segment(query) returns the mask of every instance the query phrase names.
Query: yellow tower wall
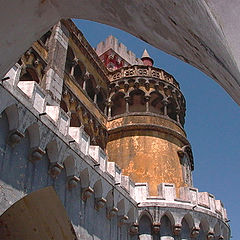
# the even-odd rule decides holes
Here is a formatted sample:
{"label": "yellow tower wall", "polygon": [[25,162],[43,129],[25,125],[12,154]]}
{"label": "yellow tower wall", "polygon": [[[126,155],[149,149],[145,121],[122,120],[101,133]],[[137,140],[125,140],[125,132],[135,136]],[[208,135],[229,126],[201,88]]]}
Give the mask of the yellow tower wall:
{"label": "yellow tower wall", "polygon": [[109,161],[115,161],[122,169],[122,173],[131,177],[136,182],[146,182],[149,184],[150,196],[158,195],[157,187],[161,182],[170,183],[174,183],[177,189],[186,185],[183,178],[182,167],[177,151],[181,149],[185,145],[189,144],[185,137],[184,131],[176,124],[172,121],[164,117],[148,116],[135,116],[137,115],[118,118],[110,121],[108,124],[109,137],[107,145],[107,152],[109,157]]}

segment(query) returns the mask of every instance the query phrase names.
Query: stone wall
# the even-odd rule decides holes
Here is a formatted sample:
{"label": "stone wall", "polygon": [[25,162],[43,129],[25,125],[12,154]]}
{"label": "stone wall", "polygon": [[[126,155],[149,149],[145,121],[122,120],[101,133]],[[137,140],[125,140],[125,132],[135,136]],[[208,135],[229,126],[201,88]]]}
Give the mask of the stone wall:
{"label": "stone wall", "polygon": [[[1,104],[0,109],[1,116],[0,123],[0,175],[1,193],[0,198],[1,214],[23,197],[33,192],[48,186],[53,187],[66,210],[69,218],[79,239],[119,240],[134,239],[176,239],[187,234],[193,238],[201,239],[214,239],[229,239],[229,228],[226,222],[227,220],[226,211],[220,201],[215,199],[211,194],[198,192],[196,188],[180,188],[180,198],[176,198],[175,184],[162,183],[159,187],[158,196],[149,196],[147,183],[133,183],[129,177],[123,175],[121,170],[114,162],[109,162],[106,154],[99,146],[89,146],[89,137],[81,127],[72,129],[69,125],[69,116],[56,105],[46,105],[47,93],[34,81],[18,83],[19,73],[18,64],[6,75],[11,78],[3,82],[0,87]],[[147,220],[141,221],[143,216],[148,216],[147,230],[142,226]]]}

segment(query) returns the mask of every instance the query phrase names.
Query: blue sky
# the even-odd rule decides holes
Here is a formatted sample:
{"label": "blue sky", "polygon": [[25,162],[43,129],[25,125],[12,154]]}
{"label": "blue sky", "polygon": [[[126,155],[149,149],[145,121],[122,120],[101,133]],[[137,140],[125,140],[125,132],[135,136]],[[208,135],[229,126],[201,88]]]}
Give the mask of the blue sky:
{"label": "blue sky", "polygon": [[239,187],[240,153],[239,149],[240,137],[239,130],[240,108],[222,88],[217,83],[195,68],[159,50],[123,31],[104,25],[83,20],[74,20],[78,27],[84,34],[89,43],[94,47],[101,41],[105,40],[109,35],[113,35],[140,58],[145,47],[154,60],[155,66],[163,69],[173,75],[180,84],[183,93],[186,99],[187,105],[185,129],[193,150],[195,166],[193,177],[194,187],[198,187],[199,191],[212,193],[218,199],[222,200],[229,216],[233,239],[237,239],[240,234],[240,230],[238,222],[238,217],[240,213],[240,194]]}

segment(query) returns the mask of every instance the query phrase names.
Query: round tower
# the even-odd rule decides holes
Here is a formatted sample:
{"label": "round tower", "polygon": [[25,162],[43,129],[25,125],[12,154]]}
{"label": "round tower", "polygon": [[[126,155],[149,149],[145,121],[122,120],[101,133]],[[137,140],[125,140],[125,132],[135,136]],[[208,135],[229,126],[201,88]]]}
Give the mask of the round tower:
{"label": "round tower", "polygon": [[192,186],[192,176],[191,172],[194,166],[191,148],[183,128],[184,124],[185,110],[185,99],[176,80],[169,74],[161,69],[153,67],[153,61],[145,49],[141,59],[144,65],[137,65],[121,68],[111,73],[110,78],[110,95],[108,99],[108,115],[109,119],[107,128],[109,135],[107,146],[107,151],[110,161],[116,162],[122,169],[123,174],[131,177],[134,182],[148,183],[150,195],[154,196],[158,195],[158,185],[161,183],[174,183],[178,192],[181,187]]}

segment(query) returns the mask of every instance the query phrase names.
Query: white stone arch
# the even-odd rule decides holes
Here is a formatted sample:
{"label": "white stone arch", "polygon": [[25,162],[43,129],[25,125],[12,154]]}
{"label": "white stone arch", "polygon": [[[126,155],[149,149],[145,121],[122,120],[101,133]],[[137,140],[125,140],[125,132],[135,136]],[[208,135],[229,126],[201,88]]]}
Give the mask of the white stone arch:
{"label": "white stone arch", "polygon": [[153,239],[152,232],[153,219],[152,218],[148,211],[143,211],[140,217],[139,218],[139,239],[142,240],[151,240]]}
{"label": "white stone arch", "polygon": [[10,131],[18,128],[19,126],[19,114],[18,109],[16,104],[13,104],[9,106],[5,109],[5,112],[7,116],[8,120],[9,128]]}
{"label": "white stone arch", "polygon": [[105,199],[106,197],[107,203],[106,201],[106,205],[109,210],[113,207],[114,207],[114,195],[112,187],[107,193]]}
{"label": "white stone arch", "polygon": [[174,218],[170,212],[171,211],[166,211],[161,218],[160,223],[160,239],[163,240],[173,240],[173,234],[172,229],[175,224]]}
{"label": "white stone arch", "polygon": [[93,187],[95,196],[95,198],[101,198],[103,195],[103,191],[102,180],[100,179],[97,181],[96,181]]}
{"label": "white stone arch", "polygon": [[129,219],[128,220],[129,223],[136,223],[137,219],[137,211],[135,206],[130,206],[128,211],[127,215]]}
{"label": "white stone arch", "polygon": [[209,232],[210,228],[209,222],[206,217],[203,217],[201,220],[200,225],[201,225],[204,232],[207,233]]}
{"label": "white stone arch", "polygon": [[85,169],[84,167],[84,169],[80,171],[80,175],[81,187],[84,188],[88,188],[90,185],[90,181],[89,170],[87,166]]}
{"label": "white stone arch", "polygon": [[187,213],[183,218],[182,220],[185,219],[190,228],[191,229],[195,227],[194,219],[192,215],[189,213]]}
{"label": "white stone arch", "polygon": [[2,89],[0,89],[1,102],[0,107],[0,114],[9,107],[15,105],[16,105],[17,102],[16,99],[15,99],[6,91]]}
{"label": "white stone arch", "polygon": [[[110,4],[105,4],[101,1],[97,2],[92,0],[86,2],[82,5],[82,1],[70,1],[67,5],[65,0],[58,3],[48,1],[40,1],[34,0],[25,2],[18,1],[13,3],[9,1],[5,4],[1,12],[1,22],[4,23],[0,30],[4,34],[0,41],[1,48],[0,55],[4,56],[0,65],[0,69],[1,77],[3,77],[9,69],[17,60],[20,55],[29,48],[32,43],[38,39],[54,25],[59,19],[72,17],[85,19],[99,22],[120,28],[146,41],[156,47],[165,51],[198,68],[214,79],[217,79],[232,97],[239,103],[239,64],[238,60],[236,39],[240,39],[238,31],[230,31],[232,24],[237,28],[237,16],[235,15],[225,17],[222,10],[223,1],[215,1],[209,5],[204,2],[193,2],[191,8],[187,7],[184,3],[174,9],[172,4],[166,4],[167,10],[162,9],[160,4],[150,0],[147,6],[138,1],[132,1],[131,4],[123,3],[116,4],[115,2]],[[240,9],[237,0],[233,0],[227,7],[230,12],[234,7],[237,13]],[[215,16],[222,19],[224,24],[217,23]],[[193,12],[198,14],[198,18],[191,18]],[[16,34],[6,34],[11,25],[11,31]],[[199,28],[199,19],[202,19],[201,24],[202,28]],[[9,48],[14,46],[14,50],[9,52]],[[14,18],[10,13],[15,12]],[[166,22],[161,20],[166,18]],[[160,23],[156,26],[156,22]]]}
{"label": "white stone arch", "polygon": [[226,238],[226,240],[230,238],[230,230],[226,228],[228,227],[226,226],[225,225],[222,229],[223,239],[225,240]]}
{"label": "white stone arch", "polygon": [[126,213],[126,206],[125,199],[123,198],[119,200],[117,204],[118,211],[118,215],[121,216],[125,215]]}
{"label": "white stone arch", "polygon": [[28,131],[30,142],[30,146],[31,148],[38,147],[40,144],[40,132],[38,122],[37,124],[36,122],[32,124],[25,130]]}
{"label": "white stone arch", "polygon": [[217,222],[214,227],[214,239],[218,240],[220,238],[218,237],[222,235],[221,230],[220,224],[221,223]]}
{"label": "white stone arch", "polygon": [[203,217],[200,222],[199,227],[199,233],[197,237],[197,240],[201,240],[206,238],[208,234],[209,230],[209,223],[206,217]]}
{"label": "white stone arch", "polygon": [[173,227],[176,223],[176,221],[173,214],[170,210],[168,210],[163,214],[162,218],[164,215],[168,217]]}
{"label": "white stone arch", "polygon": [[181,222],[181,239],[184,240],[190,240],[191,232],[191,228],[192,230],[191,224],[189,224],[189,222],[186,217],[184,217]]}
{"label": "white stone arch", "polygon": [[[0,229],[1,239],[21,239],[29,240],[33,239],[58,240],[70,240],[77,239],[76,234],[70,220],[64,207],[61,201],[52,186],[46,187],[31,193],[27,195],[20,199],[16,202],[3,213],[0,217],[0,222],[5,224],[1,224]],[[12,236],[9,238],[9,234]]]}
{"label": "white stone arch", "polygon": [[67,177],[74,176],[76,176],[77,175],[76,170],[76,162],[75,158],[71,155],[69,155],[64,159],[63,163],[66,170],[66,173]]}
{"label": "white stone arch", "polygon": [[141,211],[141,212],[138,218],[138,223],[139,221],[142,217],[143,216],[145,215],[151,220],[152,224],[154,220],[152,215],[149,211],[145,209],[146,210]]}
{"label": "white stone arch", "polygon": [[53,140],[51,141],[47,144],[46,149],[47,155],[50,163],[54,163],[58,162],[59,149],[58,144],[56,140]]}

